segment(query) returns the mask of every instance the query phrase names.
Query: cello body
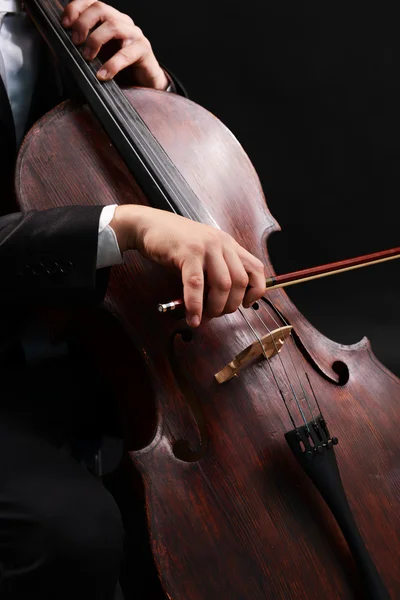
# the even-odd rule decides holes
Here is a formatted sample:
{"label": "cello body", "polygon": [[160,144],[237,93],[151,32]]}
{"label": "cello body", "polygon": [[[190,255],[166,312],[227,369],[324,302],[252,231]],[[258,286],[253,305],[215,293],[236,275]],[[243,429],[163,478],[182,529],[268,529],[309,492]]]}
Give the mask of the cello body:
{"label": "cello body", "polygon": [[[121,410],[125,438],[124,465],[143,482],[148,532],[154,561],[165,595],[172,600],[316,600],[320,598],[348,600],[368,597],[351,551],[328,505],[298,463],[284,436],[294,428],[287,409],[302,426],[301,413],[311,419],[320,409],[331,433],[339,442],[334,451],[350,509],[369,554],[392,600],[400,599],[400,380],[375,358],[367,338],[347,347],[327,339],[298,311],[283,289],[272,290],[256,309],[244,310],[251,327],[239,312],[216,319],[191,332],[182,318],[157,312],[158,303],[182,296],[180,277],[130,251],[122,264],[112,268],[103,308],[90,310],[86,323],[92,333],[106,323],[110,334],[94,345],[100,364],[109,365],[107,372]],[[176,95],[138,88],[124,93],[217,224],[266,264],[269,276],[275,274],[267,253],[267,238],[280,227],[268,210],[256,171],[239,142],[217,118],[195,103]],[[30,130],[19,152],[16,174],[17,201],[22,210],[77,204],[149,203],[143,192],[87,106],[66,102],[49,112]],[[290,324],[293,333],[276,356],[254,360],[228,381],[219,384],[214,376],[255,340],[253,329],[261,334]],[[81,326],[74,335],[86,337]]]}

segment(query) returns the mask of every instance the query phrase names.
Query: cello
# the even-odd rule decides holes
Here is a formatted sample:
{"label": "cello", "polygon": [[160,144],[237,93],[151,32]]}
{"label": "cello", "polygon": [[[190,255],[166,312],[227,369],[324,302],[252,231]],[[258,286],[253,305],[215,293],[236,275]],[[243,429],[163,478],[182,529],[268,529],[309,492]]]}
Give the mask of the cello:
{"label": "cello", "polygon": [[[124,264],[113,268],[103,308],[70,327],[89,344],[98,322],[108,329],[107,343],[91,343],[100,363],[114,366],[110,373],[122,412],[125,435],[124,469],[134,477],[140,476],[143,485],[149,535],[153,557],[165,594],[174,600],[261,600],[267,598],[311,599],[328,598],[387,600],[400,597],[399,549],[400,519],[398,514],[400,442],[397,435],[400,381],[376,359],[366,339],[349,347],[337,344],[316,331],[290,300],[281,286],[271,290],[254,306],[209,322],[194,332],[176,314],[166,315],[158,307],[181,295],[180,278],[134,253],[127,253]],[[197,104],[178,96],[140,88],[122,91],[114,82],[100,83],[95,76],[99,61],[86,62],[60,23],[61,7],[50,0],[27,0],[25,5],[46,41],[71,73],[85,98],[84,104],[65,102],[48,113],[30,130],[19,151],[15,184],[18,203],[22,210],[73,204],[141,203],[155,206],[223,229],[264,262],[273,283],[275,275],[267,253],[267,238],[280,227],[268,210],[258,177],[241,145],[223,123]],[[56,156],[62,156],[69,169],[60,169]]]}

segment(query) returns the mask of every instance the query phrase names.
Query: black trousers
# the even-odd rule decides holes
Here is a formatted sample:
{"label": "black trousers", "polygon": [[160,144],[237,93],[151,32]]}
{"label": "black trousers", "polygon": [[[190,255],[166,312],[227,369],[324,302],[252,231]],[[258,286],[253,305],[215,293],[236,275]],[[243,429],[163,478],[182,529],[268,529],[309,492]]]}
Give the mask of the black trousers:
{"label": "black trousers", "polygon": [[119,510],[113,498],[100,481],[68,452],[69,437],[91,435],[92,420],[99,411],[93,400],[99,393],[97,374],[88,368],[88,363],[80,357],[75,360],[68,356],[33,367],[15,359],[3,362],[0,371],[0,594],[1,600],[113,600],[123,557],[124,530]]}
{"label": "black trousers", "polygon": [[89,600],[112,600],[114,596],[122,559],[123,529],[119,511],[112,497],[95,477],[64,450],[40,436],[38,432],[10,416],[2,413],[0,425],[0,597],[4,600],[51,600],[70,600],[74,598]]}

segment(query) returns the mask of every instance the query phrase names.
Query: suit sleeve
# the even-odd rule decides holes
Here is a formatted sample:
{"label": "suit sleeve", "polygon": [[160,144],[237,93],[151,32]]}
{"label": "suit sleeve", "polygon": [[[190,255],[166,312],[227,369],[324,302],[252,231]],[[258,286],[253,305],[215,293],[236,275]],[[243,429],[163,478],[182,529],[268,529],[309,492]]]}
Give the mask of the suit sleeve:
{"label": "suit sleeve", "polygon": [[172,84],[172,91],[184,97],[189,98],[188,92],[187,91],[178,77],[174,74],[162,64],[160,62],[160,65],[164,71],[168,79],[170,84]]}
{"label": "suit sleeve", "polygon": [[61,305],[94,303],[101,300],[106,290],[109,269],[96,270],[99,219],[103,206],[73,206],[40,211],[34,210],[6,215],[0,218],[0,305]]}

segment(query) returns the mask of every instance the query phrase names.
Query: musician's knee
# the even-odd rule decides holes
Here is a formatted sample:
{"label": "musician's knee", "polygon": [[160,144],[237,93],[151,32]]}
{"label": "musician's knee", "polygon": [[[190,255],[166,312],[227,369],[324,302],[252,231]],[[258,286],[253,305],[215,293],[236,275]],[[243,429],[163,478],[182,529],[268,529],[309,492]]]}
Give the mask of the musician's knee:
{"label": "musician's knee", "polygon": [[53,498],[49,498],[41,511],[41,523],[37,524],[42,528],[42,542],[47,560],[54,561],[65,561],[69,563],[79,563],[82,569],[97,571],[110,562],[115,563],[121,559],[122,554],[123,532],[121,517],[118,508],[108,492],[99,485],[99,494],[86,494],[82,491],[68,494],[64,497],[61,491]]}
{"label": "musician's knee", "polygon": [[[12,590],[21,588],[39,579],[47,582],[63,580],[65,589],[76,587],[78,578],[82,590],[87,585],[93,587],[112,587],[118,576],[122,557],[123,539],[123,530],[122,521],[118,508],[110,495],[96,480],[80,487],[54,486],[52,492],[45,495],[34,493],[14,508],[12,518],[8,518],[7,526],[11,543],[5,556],[0,555],[0,562],[5,575],[6,583]],[[40,487],[40,481],[35,481],[34,487]]]}

